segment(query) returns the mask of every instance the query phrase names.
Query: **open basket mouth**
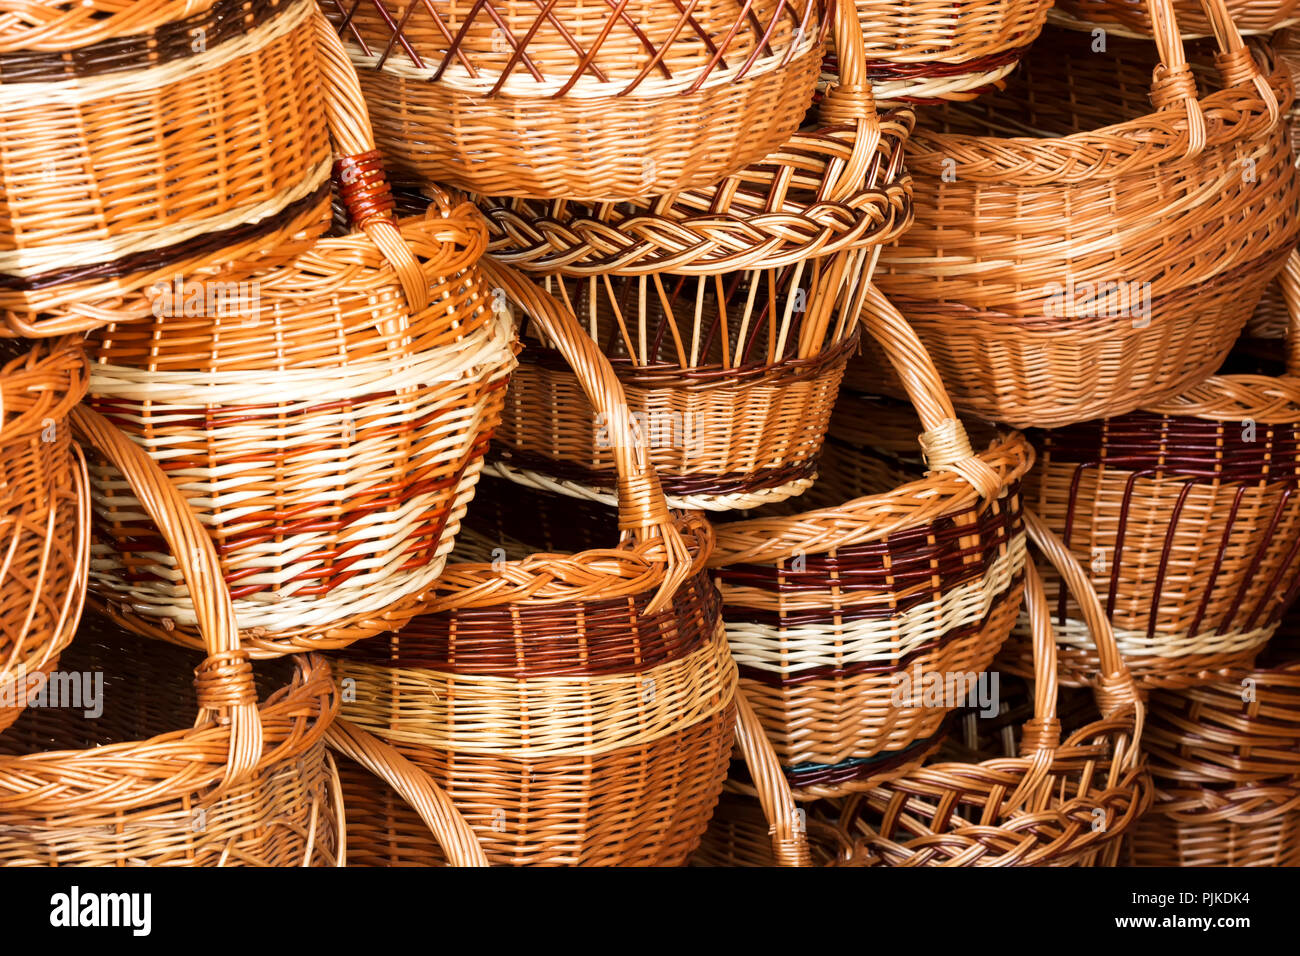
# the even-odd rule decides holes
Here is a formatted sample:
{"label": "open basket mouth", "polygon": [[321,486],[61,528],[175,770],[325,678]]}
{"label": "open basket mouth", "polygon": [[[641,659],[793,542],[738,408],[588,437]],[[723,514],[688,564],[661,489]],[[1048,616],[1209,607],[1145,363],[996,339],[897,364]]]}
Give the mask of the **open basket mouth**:
{"label": "open basket mouth", "polygon": [[[1078,30],[1090,30],[1100,27],[1119,36],[1138,38],[1151,38],[1153,32],[1150,11],[1144,0],[1057,0],[1047,17],[1054,24]],[[1239,31],[1244,35],[1273,33],[1300,21],[1300,4],[1293,0],[1228,0],[1226,7]],[[1178,26],[1184,38],[1205,37],[1212,35],[1213,29],[1199,0],[1174,0],[1173,6],[1178,18]]]}

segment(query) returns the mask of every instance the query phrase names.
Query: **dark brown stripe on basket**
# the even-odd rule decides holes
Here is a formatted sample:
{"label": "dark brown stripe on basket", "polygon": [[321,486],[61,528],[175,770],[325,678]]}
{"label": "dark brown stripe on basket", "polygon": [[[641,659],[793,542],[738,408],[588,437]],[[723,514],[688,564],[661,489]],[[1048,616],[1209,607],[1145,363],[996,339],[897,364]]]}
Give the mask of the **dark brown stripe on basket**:
{"label": "dark brown stripe on basket", "polygon": [[417,616],[399,633],[354,644],[340,655],[345,658],[382,666],[432,669],[449,673],[487,675],[517,679],[559,676],[599,675],[620,672],[635,673],[686,656],[713,638],[720,612],[718,595],[706,572],[699,573],[685,583],[668,609],[649,617],[644,612],[651,594],[622,599],[545,606],[518,604]]}
{"label": "dark brown stripe on basket", "polygon": [[[749,680],[774,688],[792,687],[816,681],[835,680],[874,674],[902,673],[908,670],[913,661],[924,655],[940,650],[957,641],[973,636],[983,630],[1011,595],[1019,595],[1018,589],[1023,581],[1023,573],[1019,573],[1012,580],[1007,589],[992,602],[989,613],[978,621],[948,630],[937,640],[929,642],[892,661],[858,662],[845,667],[823,666],[786,674],[744,664],[738,665],[740,679]],[[724,620],[728,615],[727,608],[723,607]]]}
{"label": "dark brown stripe on basket", "polygon": [[[781,486],[791,481],[815,478],[818,456],[811,456],[778,468],[761,469],[747,473],[676,475],[663,469],[659,471],[660,483],[665,493],[678,496],[747,494]],[[617,485],[616,469],[599,470],[553,459],[536,453],[502,445],[498,442],[492,445],[492,459],[514,468],[539,472],[555,479],[577,483],[598,489],[614,489]]]}
{"label": "dark brown stripe on basket", "polygon": [[210,51],[229,41],[242,37],[295,5],[297,0],[218,0],[210,8],[185,18],[164,24],[149,33],[107,39],[88,46],[60,51],[17,51],[0,53],[0,84],[48,82],[148,69]]}
{"label": "dark brown stripe on basket", "polygon": [[868,78],[873,81],[940,78],[987,72],[1018,62],[1030,50],[1028,45],[1008,49],[989,55],[958,62],[939,60],[911,63],[885,59],[868,59],[866,65]]}
{"label": "dark brown stripe on basket", "polygon": [[193,257],[214,253],[226,246],[240,244],[277,231],[286,222],[296,218],[319,204],[328,205],[332,186],[327,177],[312,193],[288,204],[277,212],[254,223],[246,223],[200,236],[193,239],[163,247],[130,254],[117,259],[91,265],[47,271],[28,278],[0,273],[0,291],[37,291],[65,284],[119,278],[142,272],[152,272]]}

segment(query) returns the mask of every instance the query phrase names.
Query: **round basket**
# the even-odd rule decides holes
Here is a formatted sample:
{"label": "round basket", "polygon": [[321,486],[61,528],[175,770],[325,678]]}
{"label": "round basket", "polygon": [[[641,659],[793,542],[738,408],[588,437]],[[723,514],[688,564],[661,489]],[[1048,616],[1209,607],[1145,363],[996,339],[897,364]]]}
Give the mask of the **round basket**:
{"label": "round basket", "polygon": [[1034,564],[1026,564],[1025,599],[1033,625],[1034,675],[1032,715],[1021,727],[1017,746],[1001,714],[990,719],[996,729],[974,735],[989,739],[993,752],[943,759],[848,798],[841,812],[840,827],[857,838],[857,856],[872,866],[1051,866],[1115,865],[1121,840],[1149,805],[1150,786],[1140,745],[1145,709],[1114,642],[1099,602],[1090,590],[1084,572],[1034,513],[1026,509],[1023,516],[1032,541],[1066,580],[1084,610],[1104,665],[1094,690],[1100,718],[1075,729],[1062,740],[1063,714],[1058,710],[1055,649],[1046,598]]}
{"label": "round basket", "polygon": [[68,645],[79,620],[85,595],[89,540],[89,504],[84,460],[72,439],[68,416],[87,386],[86,361],[78,343],[70,338],[38,343],[0,366],[0,533],[0,673],[0,732],[17,718],[34,683],[57,664],[60,651]]}
{"label": "round basket", "polygon": [[[0,738],[0,864],[36,866],[261,866],[344,865],[343,821],[337,773],[324,745],[338,702],[328,664],[320,654],[301,655],[255,675],[246,650],[240,646],[229,594],[221,579],[214,547],[181,496],[147,455],[96,414],[82,407],[72,415],[84,438],[121,468],[181,561],[181,573],[205,598],[199,605],[206,656],[121,633],[92,620],[64,654],[37,698]],[[406,792],[434,794],[434,786],[405,763],[385,764],[382,753],[370,764]],[[447,824],[449,853],[474,863],[473,844],[461,822],[460,834]],[[353,750],[346,732],[339,738],[345,750]]]}
{"label": "round basket", "polygon": [[320,82],[313,41],[318,11],[313,0],[139,0],[45,0],[7,5],[0,33],[0,332],[37,337],[84,331],[109,321],[115,309],[154,283],[321,234],[329,224],[330,152],[324,117],[318,106]]}
{"label": "round basket", "polygon": [[1148,751],[1157,794],[1151,811],[1140,821],[1129,844],[1131,863],[1142,866],[1300,866],[1300,637],[1292,617],[1290,633],[1274,639],[1261,658],[1261,666],[1241,680],[1221,682],[1183,691],[1153,692],[1144,744]]}
{"label": "round basket", "polygon": [[[1249,50],[1226,19],[1216,64],[1222,85],[1200,97],[1179,36],[1159,36],[1155,51],[1149,42],[1113,40],[1105,56],[1091,52],[1087,35],[1051,30],[1037,42],[1007,94],[931,110],[909,144],[908,162],[918,187],[916,224],[899,242],[883,251],[876,281],[913,326],[933,357],[958,409],[1018,427],[1055,427],[1126,412],[1167,399],[1213,373],[1298,238],[1300,185],[1279,115],[1293,99],[1288,70],[1262,45]],[[871,354],[845,379],[856,388],[893,389],[878,356]],[[1151,1],[1173,23],[1167,0]],[[1215,71],[1207,68],[1199,78],[1208,84]]]}
{"label": "round basket", "polygon": [[[444,787],[473,829],[491,862],[499,864],[675,865],[685,861],[698,841],[721,788],[735,728],[735,671],[720,624],[716,594],[704,569],[713,535],[703,518],[670,516],[652,470],[625,450],[620,456],[621,545],[567,553],[537,550],[536,538],[561,547],[588,537],[569,500],[555,499],[567,512],[552,516],[542,495],[521,501],[508,483],[481,490],[458,542],[457,558],[425,597],[427,610],[395,635],[349,648],[339,666],[340,677],[355,683],[354,701],[343,706],[350,721],[389,743]],[[437,861],[427,840],[383,789],[344,779],[352,848],[376,866]],[[602,409],[622,401],[616,378],[573,319],[519,278],[499,271],[502,286],[514,283]]]}
{"label": "round basket", "polygon": [[[473,206],[438,204],[396,226],[385,209],[392,206],[364,122],[349,118],[349,106],[364,116],[354,74],[330,26],[321,21],[333,46],[331,120],[345,157],[339,161],[342,191],[361,230],[320,241],[289,263],[259,271],[235,290],[219,274],[196,286],[209,304],[191,315],[187,290],[177,288],[150,319],[111,326],[92,335],[90,402],[161,463],[216,542],[245,645],[257,656],[334,648],[398,627],[416,611],[418,594],[438,578],[500,413],[514,359],[511,326],[477,267],[487,236]],[[93,550],[92,589],[111,614],[136,631],[198,647],[196,597],[177,584],[176,564],[114,468],[92,465],[98,536]],[[211,308],[215,286],[229,297]]]}
{"label": "round basket", "polygon": [[330,11],[362,76],[381,147],[396,167],[427,181],[444,183],[482,194],[613,201],[710,185],[774,150],[794,132],[812,98],[820,66],[826,23],[818,0],[705,0],[685,6],[660,0],[634,0],[596,9],[577,0],[494,0],[463,7],[441,0],[412,5],[399,0],[347,0]]}
{"label": "round basket", "polygon": [[791,505],[718,526],[718,546],[711,561],[723,596],[727,634],[740,671],[742,689],[759,716],[798,799],[834,796],[869,787],[918,763],[938,744],[946,715],[966,701],[931,700],[926,686],[954,674],[977,681],[1011,631],[1019,605],[1025,554],[1018,493],[1020,479],[1032,462],[1032,450],[1019,434],[997,435],[983,453],[975,454],[923,349],[890,304],[873,291],[864,319],[913,389],[915,412],[850,394],[842,399],[833,422],[825,475],[798,503],[811,509],[796,513]]}
{"label": "round basket", "polygon": [[[1101,31],[1123,37],[1150,38],[1153,33],[1151,12],[1142,0],[1056,0],[1048,18],[1053,24],[1077,30]],[[1271,34],[1300,21],[1300,0],[1226,0],[1226,10],[1242,34]],[[1214,12],[1205,10],[1200,0],[1174,0],[1173,5],[1179,20],[1179,28],[1184,38],[1214,36]]]}
{"label": "round basket", "polygon": [[[910,216],[909,183],[901,173],[902,149],[913,118],[905,110],[880,118],[875,111],[858,47],[842,84],[831,91],[819,109],[822,125],[796,135],[787,146],[711,190],[698,190],[653,201],[603,205],[515,200],[483,201],[493,235],[490,250],[499,259],[540,275],[583,321],[618,373],[649,456],[674,507],[718,511],[750,508],[797,495],[812,484],[826,425],[845,363],[857,344],[856,322],[880,244],[906,226]],[[610,503],[615,476],[607,423],[594,414],[570,372],[538,336],[531,336],[541,347],[524,352],[494,449],[495,473],[544,489]],[[841,45],[856,42],[855,8],[843,4],[835,28]]]}
{"label": "round basket", "polygon": [[[1040,462],[1027,481],[1026,498],[1090,572],[1131,672],[1142,686],[1178,688],[1241,674],[1275,630],[1300,588],[1300,356],[1295,348],[1300,319],[1300,255],[1293,254],[1280,278],[1293,314],[1290,371],[1282,375],[1218,375],[1152,410],[1033,435]],[[1057,578],[1045,571],[1049,597],[1056,608],[1063,682],[1076,684],[1090,681],[1100,662],[1087,639],[1076,605],[1062,597]],[[1025,647],[1019,644],[1017,667],[1027,671]]]}
{"label": "round basket", "polygon": [[920,103],[948,100],[968,100],[1001,86],[1001,81],[1013,71],[1043,27],[1053,0],[957,0],[953,2],[898,0],[884,4],[871,0],[855,0],[862,24],[868,72],[881,100]]}

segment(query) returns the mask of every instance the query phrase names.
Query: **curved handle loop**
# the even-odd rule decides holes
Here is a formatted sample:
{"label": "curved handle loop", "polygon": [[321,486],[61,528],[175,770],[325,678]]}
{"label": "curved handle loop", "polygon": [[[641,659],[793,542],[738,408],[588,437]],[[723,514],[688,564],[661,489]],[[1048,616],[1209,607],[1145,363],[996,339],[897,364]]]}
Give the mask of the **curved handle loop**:
{"label": "curved handle loop", "polygon": [[457,867],[485,867],[490,864],[477,838],[449,797],[428,775],[385,742],[342,718],[336,718],[327,732],[326,741],[330,747],[362,766],[393,788],[421,817],[446,855],[449,865]]}
{"label": "curved handle loop", "polygon": [[919,338],[903,317],[873,284],[867,291],[865,305],[859,315],[868,332],[878,343],[900,380],[925,429],[918,439],[926,464],[931,471],[952,471],[972,485],[983,498],[995,498],[1002,486],[996,472],[974,453],[964,427],[958,419],[938,372]]}
{"label": "curved handle loop", "polygon": [[[335,174],[343,201],[353,222],[365,232],[394,270],[401,284],[411,312],[419,312],[429,305],[429,288],[415,255],[402,237],[394,216],[395,202],[384,173],[365,102],[355,70],[341,40],[318,8],[313,15],[319,63],[325,86],[325,108],[332,140],[340,155],[335,164]],[[400,334],[400,330],[384,329],[387,334]]]}
{"label": "curved handle loop", "polygon": [[860,189],[879,146],[881,131],[872,85],[867,76],[865,49],[860,18],[854,0],[836,0],[834,31],[839,76],[837,81],[827,90],[818,109],[818,118],[823,124],[856,126],[856,133],[849,159],[825,197],[831,201],[844,201]]}
{"label": "curved handle loop", "polygon": [[765,817],[768,821],[774,857],[779,866],[811,867],[813,863],[807,840],[805,818],[796,806],[789,786],[774,750],[758,718],[741,690],[736,688],[736,741],[748,768]]}
{"label": "curved handle loop", "polygon": [[568,363],[594,410],[606,420],[616,466],[620,531],[639,541],[662,541],[665,578],[647,607],[647,614],[663,610],[691,571],[692,560],[669,509],[655,470],[644,452],[640,432],[628,409],[624,390],[608,360],[582,329],[572,312],[551,296],[512,269],[485,257],[480,264],[489,281],[502,288],[515,302],[522,306]]}
{"label": "curved handle loop", "polygon": [[1026,527],[1036,547],[1055,569],[1080,609],[1099,656],[1101,665],[1099,677],[1093,688],[1100,711],[1104,717],[1109,717],[1129,706],[1137,707],[1138,731],[1136,736],[1140,737],[1144,711],[1139,689],[1119,651],[1112,627],[1086,573],[1064,544],[1035,512],[1025,507],[1024,516]]}
{"label": "curved handle loop", "polygon": [[198,626],[207,646],[207,657],[196,670],[196,688],[199,707],[196,726],[213,720],[230,726],[230,741],[223,786],[245,779],[261,759],[263,748],[262,727],[249,653],[241,647],[232,600],[212,541],[181,493],[146,452],[95,411],[83,405],[72,410],[71,423],[85,441],[106,457],[124,477],[146,514],[153,519],[175,559],[190,594]]}

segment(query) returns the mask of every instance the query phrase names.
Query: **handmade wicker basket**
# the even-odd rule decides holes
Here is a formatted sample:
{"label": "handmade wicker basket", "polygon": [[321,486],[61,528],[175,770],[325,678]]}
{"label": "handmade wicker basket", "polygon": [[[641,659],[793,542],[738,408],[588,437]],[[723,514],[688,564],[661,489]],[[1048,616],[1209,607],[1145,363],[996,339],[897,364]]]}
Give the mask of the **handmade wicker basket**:
{"label": "handmade wicker basket", "polygon": [[[1153,34],[1151,11],[1142,0],[1056,0],[1048,18],[1054,24],[1072,29],[1093,31],[1098,28],[1121,37],[1150,38]],[[1226,0],[1226,10],[1242,34],[1270,34],[1300,21],[1300,0]],[[1204,10],[1199,0],[1174,0],[1174,7],[1179,19],[1179,28],[1184,38],[1213,36],[1215,32],[1213,14]]]}
{"label": "handmade wicker basket", "polygon": [[89,540],[89,504],[84,460],[72,439],[68,416],[87,386],[86,360],[78,344],[70,338],[40,343],[0,365],[0,555],[5,556],[0,564],[0,732],[15,720],[43,674],[54,667],[78,624],[85,595]]}
{"label": "handmade wicker basket", "polygon": [[987,667],[1012,629],[1020,602],[1025,551],[1019,511],[1019,480],[1032,462],[1032,450],[1019,434],[996,435],[984,452],[975,454],[925,353],[899,315],[874,291],[863,318],[912,389],[915,412],[847,394],[838,405],[823,478],[799,501],[800,513],[790,505],[718,526],[718,546],[711,561],[723,596],[727,635],[740,669],[741,686],[767,731],[798,799],[832,796],[867,788],[918,763],[938,744],[946,715],[956,706],[929,706],[922,689],[935,678],[959,673],[973,680]]}
{"label": "handmade wicker basket", "polygon": [[[164,314],[98,331],[91,338],[90,403],[149,451],[184,493],[220,548],[222,572],[232,591],[243,641],[257,656],[334,648],[399,626],[417,610],[417,597],[441,571],[501,408],[513,359],[513,331],[477,267],[487,235],[474,207],[440,202],[397,226],[385,211],[392,205],[369,137],[354,73],[332,30],[321,18],[324,36],[337,50],[324,64],[334,95],[327,105],[339,144],[342,191],[363,231],[321,240],[291,262],[255,273],[245,308],[214,314]],[[198,647],[196,596],[177,586],[174,562],[113,467],[95,464],[92,468],[99,536],[94,547],[92,590],[118,620],[143,633]]]}
{"label": "handmade wicker basket", "polygon": [[1155,804],[1135,829],[1129,845],[1131,863],[1143,866],[1300,866],[1300,636],[1293,616],[1288,634],[1275,638],[1262,656],[1260,666],[1241,681],[1227,681],[1183,691],[1161,691],[1152,694],[1144,747],[1148,750],[1156,789]]}
{"label": "handmade wicker basket", "polygon": [[[1137,681],[1144,686],[1184,687],[1242,674],[1271,635],[1300,589],[1300,354],[1300,255],[1293,254],[1280,278],[1293,315],[1288,372],[1282,375],[1217,375],[1164,404],[1142,412],[1033,435],[1040,462],[1027,481],[1026,499],[1090,570],[1094,587],[1103,596],[1119,647]],[[1089,681],[1100,663],[1086,638],[1076,606],[1062,595],[1058,579],[1045,571],[1049,597],[1055,602],[1063,681],[1072,685]],[[1010,665],[1027,671],[1024,645]]]}
{"label": "handmade wicker basket", "polygon": [[918,103],[947,100],[968,100],[999,86],[1001,80],[1013,71],[1043,26],[1053,0],[958,0],[951,2],[896,0],[883,4],[873,0],[857,0],[869,75],[881,100]]}
{"label": "handmade wicker basket", "polygon": [[1025,509],[1025,524],[1033,541],[1064,578],[1083,607],[1104,666],[1094,690],[1101,718],[1070,732],[1063,741],[1057,703],[1056,656],[1046,598],[1033,564],[1026,565],[1025,598],[1033,622],[1034,696],[1032,715],[1021,728],[1018,756],[1011,753],[937,761],[846,800],[839,825],[859,842],[856,855],[865,865],[910,866],[1115,865],[1122,839],[1149,804],[1150,786],[1139,744],[1143,730],[1144,706],[1114,642],[1102,610],[1081,568],[1035,514]]}
{"label": "handmade wicker basket", "polygon": [[116,463],[180,560],[181,575],[204,596],[198,606],[207,656],[119,632],[99,619],[91,620],[64,654],[50,687],[67,696],[30,707],[0,738],[0,862],[5,865],[148,866],[324,866],[344,864],[343,820],[338,775],[325,747],[327,735],[344,752],[355,756],[414,802],[454,862],[472,864],[485,862],[471,835],[429,779],[380,744],[348,727],[330,728],[339,704],[329,666],[321,654],[304,654],[254,672],[247,649],[241,647],[228,590],[222,585],[216,550],[175,487],[147,455],[100,416],[82,407],[72,414],[83,439]]}
{"label": "handmade wicker basket", "polygon": [[[734,730],[735,670],[721,628],[716,594],[703,568],[713,537],[702,517],[674,518],[667,511],[653,471],[626,449],[620,455],[622,545],[567,553],[536,550],[538,528],[550,533],[558,547],[586,536],[580,521],[547,519],[543,501],[518,502],[513,487],[499,482],[504,498],[481,491],[458,541],[457,557],[426,596],[426,611],[396,635],[350,647],[339,667],[340,676],[355,683],[355,702],[343,705],[350,721],[388,742],[442,785],[475,831],[490,861],[503,864],[668,865],[682,863],[695,847],[721,788]],[[382,788],[344,778],[351,844],[364,860],[379,865],[426,863],[438,859],[428,841]],[[499,282],[513,284],[564,353],[600,408],[620,402],[618,381],[574,320],[521,279],[500,271]],[[520,507],[533,516],[531,524],[519,521]]]}
{"label": "handmade wicker basket", "polygon": [[[901,172],[903,147],[913,118],[906,111],[878,117],[863,72],[855,8],[845,3],[836,22],[837,41],[851,51],[843,83],[829,93],[819,110],[821,124],[797,135],[783,149],[718,186],[646,202],[602,205],[514,200],[482,202],[493,230],[492,255],[542,276],[582,320],[615,367],[672,506],[719,511],[748,508],[796,495],[811,485],[826,425],[845,363],[857,344],[856,322],[880,244],[905,227],[910,218],[909,183]],[[496,443],[493,470],[520,482],[610,504],[615,470],[605,422],[597,417],[564,365],[545,347],[524,352]]]}
{"label": "handmade wicker basket", "polygon": [[322,233],[329,226],[329,145],[319,97],[313,21],[319,16],[314,0],[65,0],[6,4],[0,36],[0,334],[56,335],[96,328],[154,283]]}
{"label": "handmade wicker basket", "polygon": [[[1049,30],[1035,45],[1008,94],[931,110],[910,143],[908,161],[918,188],[916,224],[896,245],[884,249],[876,282],[910,321],[934,359],[959,409],[1019,427],[1053,427],[1126,412],[1170,398],[1214,372],[1298,237],[1300,185],[1278,114],[1292,102],[1289,73],[1263,45],[1248,49],[1225,16],[1217,66],[1223,86],[1200,97],[1177,32],[1151,43],[1114,39],[1104,57],[1091,52],[1087,35]],[[888,388],[878,356],[870,355],[846,380],[861,388]],[[1145,95],[1156,55],[1161,63],[1151,90],[1154,113]],[[1167,0],[1151,0],[1167,22],[1175,23]],[[1220,14],[1223,0],[1206,0]]]}
{"label": "handmade wicker basket", "polygon": [[707,0],[685,6],[660,0],[640,0],[595,8],[578,0],[491,0],[462,7],[444,0],[413,4],[389,0],[345,0],[329,10],[362,76],[382,149],[395,166],[423,179],[487,194],[613,201],[710,185],[774,150],[796,129],[814,93],[826,30],[821,3],[816,0]]}

